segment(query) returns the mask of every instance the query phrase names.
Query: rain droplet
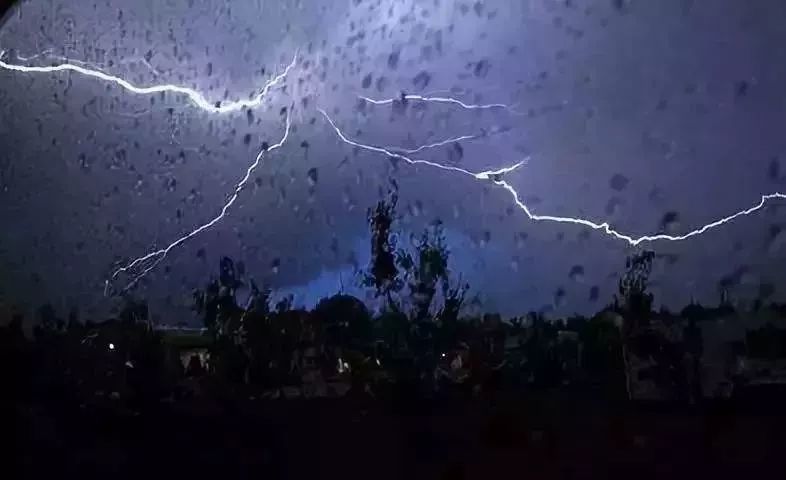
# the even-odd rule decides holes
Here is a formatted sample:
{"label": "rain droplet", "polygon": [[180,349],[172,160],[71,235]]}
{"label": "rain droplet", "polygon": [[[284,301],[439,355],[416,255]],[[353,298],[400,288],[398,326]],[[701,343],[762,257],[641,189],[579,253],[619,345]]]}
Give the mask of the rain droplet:
{"label": "rain droplet", "polygon": [[387,78],[383,76],[377,78],[375,85],[376,90],[380,93],[384,92],[387,88],[389,84],[389,82]]}
{"label": "rain droplet", "polygon": [[490,242],[491,238],[491,232],[489,231],[484,231],[481,238],[480,242],[480,246],[483,248]]}
{"label": "rain droplet", "polygon": [[590,288],[589,295],[589,300],[592,302],[597,301],[599,297],[599,287],[597,286],[593,286]]}
{"label": "rain droplet", "polygon": [[414,77],[412,81],[413,85],[416,89],[421,90],[425,89],[429,84],[431,80],[431,75],[426,71],[421,71]]}
{"label": "rain droplet", "polygon": [[369,73],[362,79],[361,85],[363,89],[366,89],[370,87],[372,82],[372,75],[373,74]]}
{"label": "rain droplet", "polygon": [[464,152],[463,148],[459,142],[454,142],[448,149],[447,156],[448,154],[448,159],[449,163],[454,164],[459,164],[463,158]]}
{"label": "rain droplet", "polygon": [[307,173],[307,177],[309,185],[313,187],[317,185],[318,179],[318,171],[316,167],[309,169]]}
{"label": "rain droplet", "polygon": [[679,217],[678,213],[673,211],[668,211],[663,217],[661,221],[661,229],[666,232],[673,233],[679,230]]}
{"label": "rain droplet", "polygon": [[622,175],[617,173],[612,176],[609,183],[611,188],[616,191],[620,192],[626,188],[629,182],[628,178]]}
{"label": "rain droplet", "polygon": [[555,291],[554,298],[554,306],[558,308],[565,304],[566,296],[566,291],[561,287],[560,287]]}
{"label": "rain droplet", "polygon": [[479,78],[484,78],[487,76],[490,69],[490,65],[487,59],[483,59],[476,63],[473,70],[474,75]]}
{"label": "rain droplet", "polygon": [[618,214],[624,201],[616,197],[612,197],[607,203],[605,209],[605,213],[610,216],[614,216]]}
{"label": "rain droplet", "polygon": [[400,57],[400,52],[397,50],[391,53],[390,52],[387,62],[388,68],[392,69],[390,70],[395,70],[398,66],[399,61]]}
{"label": "rain droplet", "polygon": [[772,181],[776,181],[776,182],[781,180],[781,174],[782,170],[778,157],[773,157],[770,161],[768,167],[768,178]]}
{"label": "rain droplet", "polygon": [[579,283],[583,282],[584,277],[585,273],[584,267],[580,265],[574,265],[570,270],[569,274],[569,278],[574,281]]}
{"label": "rain droplet", "polygon": [[735,96],[738,98],[744,97],[748,93],[750,84],[747,81],[744,80],[736,82],[734,89],[735,91]]}
{"label": "rain droplet", "polygon": [[169,178],[166,182],[166,188],[168,192],[173,192],[175,191],[177,186],[177,182],[175,178]]}
{"label": "rain droplet", "polygon": [[514,238],[516,246],[516,247],[520,249],[524,247],[528,234],[525,232],[519,232],[515,234]]}

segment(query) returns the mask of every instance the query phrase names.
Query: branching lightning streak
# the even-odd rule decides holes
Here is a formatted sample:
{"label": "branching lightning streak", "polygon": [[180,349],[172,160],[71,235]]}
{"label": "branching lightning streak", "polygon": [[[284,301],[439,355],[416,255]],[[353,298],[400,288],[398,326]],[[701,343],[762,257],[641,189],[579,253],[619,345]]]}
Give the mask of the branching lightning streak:
{"label": "branching lightning streak", "polygon": [[[609,236],[622,240],[633,246],[646,242],[687,240],[730,222],[740,217],[749,215],[763,208],[769,200],[786,199],[786,194],[778,192],[762,195],[757,204],[680,235],[656,234],[637,237],[619,232],[611,227],[608,222],[597,223],[583,218],[535,214],[520,198],[518,191],[501,177],[527,163],[528,159],[500,169],[473,172],[460,167],[421,159],[414,159],[406,155],[464,140],[475,139],[478,135],[465,135],[410,149],[377,146],[360,143],[347,137],[324,110],[318,109],[333,129],[341,141],[352,146],[402,160],[413,165],[422,164],[435,168],[470,176],[476,180],[489,181],[507,191],[512,197],[515,204],[533,221],[574,224],[605,232]],[[150,94],[166,92],[185,95],[197,107],[210,113],[228,113],[258,106],[270,90],[284,79],[297,62],[297,52],[285,70],[269,80],[259,94],[247,100],[212,103],[196,90],[171,84],[165,84],[143,87],[137,86],[120,77],[71,63],[66,63],[50,66],[32,66],[11,64],[4,61],[5,51],[0,51],[0,68],[23,73],[49,73],[70,71],[115,84],[135,94]],[[259,166],[264,155],[281,147],[287,140],[290,130],[290,112],[287,113],[285,134],[279,143],[260,151],[241,179],[217,216],[171,243],[165,248],[151,252],[116,270],[110,279],[115,280],[121,273],[131,272],[151,261],[123,290],[128,290],[162,261],[172,249],[221,221],[235,202],[246,185],[252,172]],[[512,107],[503,103],[480,104],[470,104],[451,97],[405,94],[399,98],[377,99],[362,96],[358,98],[375,105],[387,105],[400,100],[407,100],[451,104],[470,110],[503,109],[515,114],[521,114]],[[43,53],[26,59],[19,57],[23,61],[32,60]],[[106,284],[108,290],[109,279]]]}
{"label": "branching lightning streak", "polygon": [[413,154],[428,149],[440,147],[448,144],[478,138],[478,135],[463,135],[451,138],[429,144],[426,144],[413,149],[403,149],[399,147],[392,146],[384,147],[386,150],[396,151],[408,154]]}
{"label": "branching lightning streak", "polygon": [[111,279],[115,280],[121,273],[132,271],[144,263],[155,259],[152,263],[135,275],[133,280],[124,288],[124,292],[134,285],[143,277],[157,266],[168,254],[174,248],[213,226],[224,218],[229,210],[235,202],[246,185],[253,171],[259,166],[264,155],[273,151],[283,146],[287,140],[290,132],[290,114],[288,110],[286,117],[286,125],[284,135],[279,142],[259,152],[254,161],[246,170],[245,174],[236,185],[235,189],[222,208],[219,214],[209,221],[199,226],[171,243],[166,247],[137,258],[125,266],[118,269],[112,274]]}
{"label": "branching lightning streak", "polygon": [[504,109],[516,114],[522,114],[507,104],[498,103],[486,104],[469,104],[457,99],[450,97],[430,96],[426,96],[414,94],[406,94],[396,98],[391,98],[379,100],[363,96],[357,96],[362,100],[375,105],[387,105],[402,99],[436,103],[446,103],[455,104],[465,109],[471,110]]}
{"label": "branching lightning streak", "polygon": [[[67,62],[78,64],[83,66],[87,66],[91,65],[87,62],[68,58],[68,57],[57,55],[52,55],[53,49],[50,48],[29,57],[25,57],[17,53],[15,55],[17,60],[24,62],[28,62],[40,57],[44,56]],[[131,63],[140,63],[144,65],[152,72],[156,75],[160,75],[163,74],[152,65],[143,57],[136,59],[125,59],[118,62],[123,65]],[[0,60],[2,57],[4,52],[0,50]]]}
{"label": "branching lightning streak", "polygon": [[[6,51],[0,51],[0,68],[12,71],[26,73],[47,73],[69,71],[113,83],[135,94],[148,94],[168,92],[186,95],[195,106],[210,113],[227,113],[258,106],[271,89],[282,81],[297,63],[297,52],[282,73],[274,76],[265,84],[260,93],[248,100],[223,103],[211,103],[200,93],[192,89],[171,84],[156,85],[147,87],[139,87],[120,77],[108,74],[96,69],[92,69],[71,63],[65,63],[46,67],[9,64],[3,60]],[[281,147],[289,136],[291,123],[290,112],[287,111],[285,132],[282,140],[266,149],[261,150],[240,180],[217,216],[177,239],[164,248],[149,253],[134,260],[125,266],[117,269],[111,276],[111,280],[115,280],[122,273],[133,272],[144,266],[132,279],[122,291],[127,291],[165,259],[171,250],[221,221],[235,202],[246,185],[253,171],[259,166],[264,155]],[[110,287],[108,278],[105,282],[104,295],[108,294]],[[29,60],[49,52],[42,53],[28,58]]]}
{"label": "branching lightning streak", "polygon": [[366,150],[387,155],[387,156],[401,160],[412,165],[423,164],[440,169],[460,173],[474,178],[479,180],[488,179],[508,173],[515,170],[526,163],[527,158],[510,166],[495,170],[482,171],[477,173],[458,167],[420,159],[413,159],[401,153],[398,153],[387,148],[364,144],[349,139],[336,125],[332,118],[322,108],[316,108],[331,126],[339,138],[345,143]]}
{"label": "branching lightning streak", "polygon": [[269,90],[282,81],[296,64],[297,60],[297,52],[293,59],[283,72],[270,79],[265,85],[260,93],[249,99],[223,103],[219,102],[210,102],[200,93],[193,89],[172,84],[166,84],[143,87],[137,86],[120,77],[71,63],[66,63],[50,66],[32,66],[9,64],[2,59],[5,52],[3,50],[0,54],[0,68],[25,73],[47,73],[67,71],[75,72],[86,76],[100,79],[117,85],[133,93],[142,95],[166,92],[182,94],[188,97],[194,105],[203,110],[213,113],[226,113],[238,111],[244,108],[252,108],[260,105]]}
{"label": "branching lightning streak", "polygon": [[529,208],[520,200],[518,192],[509,184],[503,180],[495,180],[494,183],[506,189],[513,197],[515,203],[532,221],[542,221],[562,223],[568,223],[585,226],[595,230],[601,230],[609,235],[626,242],[633,246],[637,246],[642,243],[648,243],[661,240],[672,241],[682,241],[701,234],[732,221],[739,217],[749,215],[763,208],[769,200],[780,199],[786,199],[786,194],[778,192],[762,195],[760,200],[757,204],[707,224],[681,235],[658,234],[635,237],[621,233],[611,228],[608,222],[597,223],[580,218],[533,214]]}
{"label": "branching lightning streak", "polygon": [[474,173],[461,168],[424,160],[415,160],[389,149],[360,143],[350,139],[340,130],[324,110],[319,109],[341,141],[352,146],[403,160],[411,164],[423,164],[445,170],[461,173],[472,177],[478,180],[491,180],[494,184],[503,188],[511,194],[515,203],[531,221],[537,221],[573,224],[588,227],[594,230],[599,230],[617,239],[622,240],[633,246],[656,241],[682,241],[702,234],[712,229],[719,227],[740,217],[749,215],[763,208],[768,201],[776,199],[786,199],[786,194],[778,192],[762,195],[760,200],[757,204],[702,226],[696,229],[680,235],[659,234],[636,237],[622,233],[612,228],[608,222],[597,223],[583,218],[535,214],[530,209],[520,198],[518,191],[501,177],[523,165],[527,160],[497,170]]}
{"label": "branching lightning streak", "polygon": [[[43,51],[39,53],[33,55],[29,57],[25,57],[21,55],[17,54],[16,55],[17,59],[25,62],[30,61],[41,56],[46,56],[50,55],[53,50],[53,49],[50,48]],[[0,59],[5,53],[5,51],[0,51]]]}

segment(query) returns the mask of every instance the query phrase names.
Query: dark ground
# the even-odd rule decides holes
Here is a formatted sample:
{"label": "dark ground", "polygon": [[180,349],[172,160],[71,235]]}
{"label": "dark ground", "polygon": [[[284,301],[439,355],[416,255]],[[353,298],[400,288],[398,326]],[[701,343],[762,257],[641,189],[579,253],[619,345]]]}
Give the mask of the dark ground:
{"label": "dark ground", "polygon": [[562,390],[515,396],[434,402],[373,402],[366,400],[255,400],[212,402],[203,399],[184,401],[149,409],[146,413],[73,405],[55,400],[15,409],[21,478],[206,478],[475,479],[518,478],[751,478],[783,478],[786,464],[786,419],[778,412],[779,396],[765,397],[769,400],[708,405],[692,410],[604,401],[587,393]]}

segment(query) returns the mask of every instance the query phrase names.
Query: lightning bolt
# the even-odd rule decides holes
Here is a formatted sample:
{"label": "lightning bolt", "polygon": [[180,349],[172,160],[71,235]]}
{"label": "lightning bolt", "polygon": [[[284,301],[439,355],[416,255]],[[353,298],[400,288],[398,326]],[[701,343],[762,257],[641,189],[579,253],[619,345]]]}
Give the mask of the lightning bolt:
{"label": "lightning bolt", "polygon": [[[120,77],[73,63],[64,63],[47,67],[10,64],[3,60],[6,51],[0,51],[0,68],[11,71],[25,73],[49,73],[69,71],[113,83],[130,92],[141,95],[168,92],[186,95],[195,106],[210,113],[217,114],[229,113],[258,106],[271,89],[284,80],[297,63],[297,51],[292,60],[280,74],[274,76],[265,84],[260,93],[250,99],[224,103],[218,102],[212,103],[196,90],[172,84],[166,84],[143,87],[137,86]],[[175,240],[164,248],[156,250],[135,259],[130,263],[114,271],[110,279],[105,280],[104,295],[108,295],[111,288],[110,282],[115,280],[120,274],[138,271],[123,290],[124,292],[130,289],[165,259],[171,250],[212,227],[224,218],[243,190],[254,170],[259,166],[264,155],[281,147],[286,141],[289,135],[291,126],[290,111],[287,111],[285,132],[280,142],[261,150],[236,185],[233,192],[223,206],[218,215]],[[28,60],[44,55],[49,55],[49,50],[28,58]]]}
{"label": "lightning bolt", "polygon": [[[134,270],[148,262],[152,262],[140,271],[122,291],[126,291],[132,287],[142,278],[155,268],[160,262],[164,260],[171,250],[213,226],[222,220],[235,202],[248,182],[253,171],[259,166],[264,155],[282,147],[287,140],[290,132],[290,112],[287,110],[285,131],[281,140],[268,148],[263,148],[246,170],[245,174],[238,182],[233,192],[223,206],[219,214],[210,220],[177,239],[164,248],[156,250],[137,258],[127,265],[116,270],[111,276],[111,280],[115,280],[120,274]],[[105,292],[107,291],[108,281],[105,285]]]}
{"label": "lightning bolt", "polygon": [[[21,55],[16,54],[17,59],[26,62],[30,61],[42,56],[49,56],[53,50],[50,48],[28,57],[25,57]],[[5,51],[0,51],[0,58],[4,57]]]}
{"label": "lightning bolt", "polygon": [[491,170],[479,172],[473,172],[462,168],[421,159],[414,159],[403,154],[388,148],[364,144],[350,139],[337,126],[331,117],[322,108],[317,108],[338,136],[343,142],[355,147],[369,151],[380,153],[396,159],[402,160],[411,165],[424,164],[432,167],[465,175],[472,177],[478,180],[487,180],[491,178],[497,177],[515,170],[528,162],[527,158],[510,166],[495,170]]}
{"label": "lightning bolt", "polygon": [[[752,206],[722,218],[680,235],[656,234],[636,237],[613,229],[608,222],[599,223],[579,217],[559,216],[535,214],[520,198],[519,192],[501,177],[515,170],[527,162],[527,159],[507,167],[475,173],[461,168],[425,160],[413,159],[395,151],[391,148],[380,147],[361,143],[349,138],[337,127],[335,123],[324,110],[318,109],[333,129],[341,141],[355,147],[403,160],[412,165],[423,164],[440,169],[460,173],[476,179],[485,181],[490,180],[496,185],[506,190],[512,197],[514,202],[525,214],[531,221],[561,223],[579,225],[603,232],[612,237],[626,242],[632,246],[659,241],[682,241],[699,235],[730,222],[740,217],[749,215],[763,208],[769,200],[786,199],[786,194],[778,192],[762,195],[759,202]],[[415,149],[405,152],[414,152],[450,142],[447,140]],[[457,99],[449,103],[462,104]],[[441,99],[436,101],[446,103]]]}
{"label": "lightning bolt", "polygon": [[[58,55],[52,55],[53,49],[50,48],[28,57],[25,57],[17,53],[15,55],[17,60],[24,62],[29,62],[39,57],[45,56],[66,62],[70,62],[85,66],[91,65],[87,62],[81,61]],[[144,65],[152,72],[156,75],[161,75],[162,73],[154,67],[144,58],[140,58],[136,59],[125,59],[120,61],[119,64],[125,65],[131,63],[140,63]],[[2,58],[4,52],[0,52],[0,58]]]}
{"label": "lightning bolt", "polygon": [[[502,177],[527,163],[528,159],[494,170],[475,172],[459,167],[407,156],[427,149],[440,147],[454,142],[477,138],[477,135],[464,135],[410,149],[377,146],[361,143],[347,137],[324,110],[318,109],[342,142],[352,146],[402,160],[412,165],[422,164],[435,168],[468,176],[479,181],[490,181],[510,194],[514,202],[531,221],[573,224],[597,230],[634,246],[644,243],[659,241],[680,241],[688,239],[760,210],[771,200],[786,199],[786,194],[778,192],[762,195],[757,204],[680,235],[656,234],[636,237],[613,229],[608,222],[598,223],[584,218],[535,214],[520,198],[519,192]],[[259,94],[249,99],[223,103],[217,102],[212,103],[196,90],[172,84],[166,84],[143,87],[135,85],[120,77],[71,63],[66,63],[50,66],[32,66],[11,64],[4,61],[5,51],[0,51],[0,68],[11,71],[25,73],[51,73],[69,71],[115,84],[128,91],[140,95],[168,92],[185,95],[197,107],[210,113],[221,114],[259,106],[270,90],[284,79],[297,62],[297,52],[285,70],[269,80]],[[241,179],[217,216],[174,241],[165,248],[151,252],[116,270],[110,279],[115,280],[120,274],[135,271],[144,266],[124,290],[130,288],[160,263],[171,250],[221,221],[235,202],[246,185],[252,172],[259,166],[264,155],[281,147],[287,140],[290,130],[290,113],[288,110],[284,137],[276,144],[260,151]],[[522,113],[503,103],[472,104],[450,97],[404,94],[398,98],[380,99],[358,96],[361,100],[376,105],[387,105],[397,101],[408,100],[456,105],[467,110],[503,109],[517,115]],[[105,291],[109,289],[109,280],[106,280]]]}
{"label": "lightning bolt", "polygon": [[448,144],[462,141],[467,140],[471,140],[479,137],[479,135],[463,135],[451,138],[429,144],[426,144],[416,148],[412,149],[403,149],[398,147],[392,146],[384,147],[386,150],[397,151],[408,154],[413,154],[428,149],[440,147]]}
{"label": "lightning bolt", "polygon": [[681,235],[669,235],[665,234],[647,235],[636,237],[622,233],[611,228],[608,222],[597,223],[581,218],[533,214],[528,206],[522,202],[516,189],[502,179],[493,182],[509,192],[512,196],[516,205],[533,221],[539,221],[574,224],[588,227],[594,230],[600,230],[613,237],[626,242],[632,246],[663,240],[670,241],[682,241],[701,234],[730,222],[739,217],[749,215],[763,208],[768,201],[776,199],[786,199],[786,194],[778,192],[762,195],[758,203],[750,207],[714,221]]}
{"label": "lightning bolt", "polygon": [[249,99],[223,103],[209,101],[199,92],[193,89],[172,84],[165,84],[142,87],[133,84],[123,78],[100,71],[71,63],[65,63],[49,66],[33,66],[10,64],[2,59],[6,51],[0,51],[0,68],[11,71],[26,73],[51,73],[69,71],[115,84],[126,90],[136,94],[145,95],[168,92],[185,95],[197,107],[210,113],[220,114],[234,112],[247,108],[253,108],[260,105],[269,90],[282,81],[296,64],[297,60],[297,52],[284,70],[266,83],[261,92]]}
{"label": "lightning bolt", "polygon": [[519,112],[509,105],[500,103],[482,104],[469,104],[455,98],[450,97],[430,96],[426,96],[414,94],[402,94],[399,98],[375,99],[368,97],[359,95],[358,98],[366,102],[376,105],[386,105],[391,104],[396,101],[405,100],[410,100],[435,103],[445,103],[458,105],[462,108],[469,110],[503,109],[518,115],[523,115],[523,113]]}

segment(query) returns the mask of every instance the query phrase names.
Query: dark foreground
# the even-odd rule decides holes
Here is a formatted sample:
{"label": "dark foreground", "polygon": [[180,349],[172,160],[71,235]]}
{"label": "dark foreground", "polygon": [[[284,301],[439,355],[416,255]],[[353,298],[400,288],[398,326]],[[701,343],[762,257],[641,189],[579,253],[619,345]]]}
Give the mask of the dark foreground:
{"label": "dark foreground", "polygon": [[360,399],[319,400],[229,401],[188,400],[147,409],[142,413],[115,408],[73,405],[56,401],[16,407],[17,447],[21,478],[236,478],[385,479],[608,478],[753,478],[782,478],[786,455],[786,419],[778,412],[780,401],[715,404],[691,410],[593,400],[590,395],[562,390],[524,395],[439,402],[414,400],[390,403]]}

